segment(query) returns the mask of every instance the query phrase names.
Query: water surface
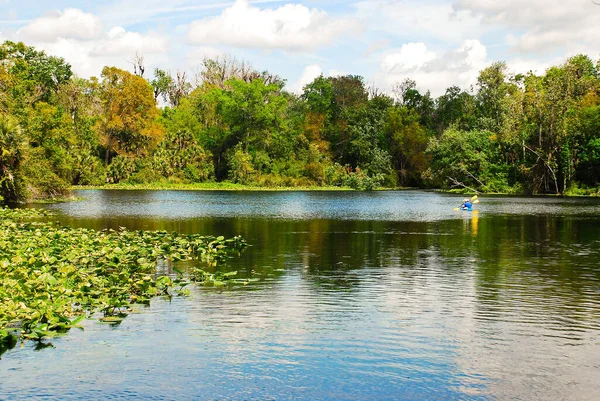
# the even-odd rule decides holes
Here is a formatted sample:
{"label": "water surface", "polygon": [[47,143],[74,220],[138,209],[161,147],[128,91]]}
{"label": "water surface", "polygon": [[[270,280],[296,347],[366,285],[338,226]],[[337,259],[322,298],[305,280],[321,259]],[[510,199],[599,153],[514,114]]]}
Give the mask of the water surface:
{"label": "water surface", "polygon": [[277,400],[518,399],[587,400],[600,399],[600,200],[589,199],[484,197],[476,213],[453,211],[461,202],[461,197],[424,192],[268,192],[82,191],[85,202],[51,205],[62,224],[98,228],[156,229],[230,236],[242,234],[253,246],[239,258],[231,258],[221,270],[238,270],[239,276],[259,279],[250,285],[218,291],[211,288],[194,289],[191,298],[157,299],[115,328],[88,321],[85,331],[74,331],[52,342],[55,348],[37,349],[30,343],[2,355],[0,363],[0,399],[136,399]]}

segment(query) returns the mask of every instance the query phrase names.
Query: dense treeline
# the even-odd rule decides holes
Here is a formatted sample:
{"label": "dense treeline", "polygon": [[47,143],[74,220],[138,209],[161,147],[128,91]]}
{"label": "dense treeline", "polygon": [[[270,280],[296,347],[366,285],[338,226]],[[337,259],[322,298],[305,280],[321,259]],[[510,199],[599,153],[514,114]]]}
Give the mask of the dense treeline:
{"label": "dense treeline", "polygon": [[345,186],[368,190],[379,186],[456,187],[486,192],[575,194],[600,185],[600,66],[581,54],[541,74],[511,75],[504,63],[494,63],[480,73],[475,87],[468,90],[453,86],[437,99],[418,90],[415,82],[407,79],[394,88],[392,97],[366,85],[361,76],[318,77],[304,88],[301,96],[286,92],[284,79],[230,58],[206,59],[195,79],[158,69],[147,79],[142,57],[135,58],[134,73],[106,66],[99,78],[83,79],[75,77],[68,62],[21,43],[6,42],[0,46],[0,195],[8,201],[65,195],[71,185],[101,185],[107,183],[194,183],[210,181],[227,181],[264,187],[295,186]]}

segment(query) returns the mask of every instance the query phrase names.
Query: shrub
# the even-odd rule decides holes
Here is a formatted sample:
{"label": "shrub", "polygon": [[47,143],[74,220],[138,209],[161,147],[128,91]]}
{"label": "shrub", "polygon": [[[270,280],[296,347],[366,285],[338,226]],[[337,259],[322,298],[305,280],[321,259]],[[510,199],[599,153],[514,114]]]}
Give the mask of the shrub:
{"label": "shrub", "polygon": [[26,188],[26,192],[25,197],[31,199],[40,199],[64,197],[69,194],[69,184],[53,172],[51,163],[38,153],[44,152],[40,147],[32,150],[29,158],[23,167],[23,173],[25,178]]}
{"label": "shrub", "polygon": [[107,171],[101,160],[95,157],[89,155],[78,159],[78,164],[73,181],[73,184],[78,185],[102,185],[106,180],[106,175]]}
{"label": "shrub", "polygon": [[234,183],[246,184],[250,182],[252,176],[255,172],[251,160],[251,156],[247,152],[243,151],[240,144],[230,151],[228,160],[229,168],[229,177]]}
{"label": "shrub", "polygon": [[136,171],[136,165],[133,159],[121,155],[114,158],[111,163],[108,167],[106,175],[106,182],[111,183],[118,183],[126,180],[130,178],[132,174]]}
{"label": "shrub", "polygon": [[316,162],[310,162],[305,165],[304,172],[305,176],[319,185],[322,185],[325,181],[325,170],[324,166],[320,163]]}

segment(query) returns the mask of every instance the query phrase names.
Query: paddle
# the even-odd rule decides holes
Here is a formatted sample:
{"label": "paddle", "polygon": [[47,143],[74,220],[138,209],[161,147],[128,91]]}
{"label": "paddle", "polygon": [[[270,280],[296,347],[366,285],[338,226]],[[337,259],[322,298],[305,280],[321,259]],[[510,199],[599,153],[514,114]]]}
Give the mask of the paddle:
{"label": "paddle", "polygon": [[[471,203],[473,204],[477,204],[481,201],[478,199],[477,200],[478,196],[476,195],[471,198]],[[456,207],[458,208],[454,208],[455,211],[461,210],[460,207]]]}

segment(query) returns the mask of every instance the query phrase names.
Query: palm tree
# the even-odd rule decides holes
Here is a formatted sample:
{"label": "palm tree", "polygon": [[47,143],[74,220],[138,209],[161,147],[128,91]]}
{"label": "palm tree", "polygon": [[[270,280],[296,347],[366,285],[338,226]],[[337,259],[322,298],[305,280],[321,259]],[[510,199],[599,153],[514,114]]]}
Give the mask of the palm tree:
{"label": "palm tree", "polygon": [[14,119],[0,115],[0,197],[7,201],[16,201],[21,200],[22,195],[22,181],[19,173],[19,169],[25,153],[26,143],[21,128]]}

